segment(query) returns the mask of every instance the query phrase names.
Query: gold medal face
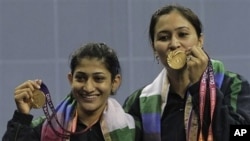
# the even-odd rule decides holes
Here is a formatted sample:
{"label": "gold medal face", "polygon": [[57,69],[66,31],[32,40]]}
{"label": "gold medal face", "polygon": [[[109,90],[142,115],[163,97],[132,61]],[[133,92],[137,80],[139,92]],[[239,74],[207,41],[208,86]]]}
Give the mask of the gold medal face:
{"label": "gold medal face", "polygon": [[35,90],[33,93],[33,100],[31,104],[32,104],[32,108],[38,109],[43,107],[42,106],[45,104],[46,100],[45,95],[41,90]]}
{"label": "gold medal face", "polygon": [[167,58],[167,62],[169,66],[173,69],[177,69],[176,70],[180,69],[184,67],[186,63],[186,59],[187,57],[185,53],[185,52],[178,50],[174,50],[176,51],[172,51],[168,53]]}

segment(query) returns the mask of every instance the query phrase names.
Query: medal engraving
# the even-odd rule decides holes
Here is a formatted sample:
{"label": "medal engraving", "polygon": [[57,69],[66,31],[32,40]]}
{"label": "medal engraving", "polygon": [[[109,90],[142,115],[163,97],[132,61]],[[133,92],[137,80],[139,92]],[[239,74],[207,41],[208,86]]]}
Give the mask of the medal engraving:
{"label": "medal engraving", "polygon": [[45,94],[40,90],[36,90],[33,92],[33,96],[32,100],[33,100],[31,104],[33,106],[31,107],[37,109],[42,108],[42,107],[45,103],[46,99],[45,98]]}
{"label": "medal engraving", "polygon": [[177,70],[182,68],[184,67],[186,63],[187,57],[185,53],[185,52],[178,50],[174,50],[176,51],[170,51],[167,56],[167,62],[170,68],[171,67],[173,69]]}

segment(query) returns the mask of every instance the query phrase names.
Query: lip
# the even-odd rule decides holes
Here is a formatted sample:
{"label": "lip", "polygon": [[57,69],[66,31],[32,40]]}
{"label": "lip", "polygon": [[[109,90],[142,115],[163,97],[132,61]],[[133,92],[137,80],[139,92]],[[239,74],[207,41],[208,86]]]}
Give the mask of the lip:
{"label": "lip", "polygon": [[100,95],[101,94],[90,94],[92,95],[84,94],[78,94],[80,98],[86,101],[93,101],[97,99]]}

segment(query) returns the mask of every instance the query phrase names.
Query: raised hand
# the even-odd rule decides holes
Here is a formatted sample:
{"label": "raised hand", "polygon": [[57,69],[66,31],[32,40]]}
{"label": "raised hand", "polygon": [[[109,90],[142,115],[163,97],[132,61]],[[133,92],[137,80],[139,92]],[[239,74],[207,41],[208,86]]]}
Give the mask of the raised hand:
{"label": "raised hand", "polygon": [[14,91],[14,97],[15,101],[18,111],[25,114],[29,114],[31,109],[32,109],[32,104],[33,91],[37,89],[40,89],[40,84],[41,86],[42,81],[37,79],[38,80],[28,80],[16,87]]}

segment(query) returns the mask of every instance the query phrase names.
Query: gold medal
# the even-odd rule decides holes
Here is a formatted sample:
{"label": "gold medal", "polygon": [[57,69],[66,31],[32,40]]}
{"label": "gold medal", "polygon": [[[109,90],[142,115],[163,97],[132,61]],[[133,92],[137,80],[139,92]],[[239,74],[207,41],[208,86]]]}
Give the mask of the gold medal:
{"label": "gold medal", "polygon": [[33,100],[31,103],[32,107],[33,108],[37,109],[42,108],[42,107],[45,103],[46,101],[45,94],[40,90],[34,90],[33,95],[32,101]]}
{"label": "gold medal", "polygon": [[184,67],[186,63],[186,59],[187,57],[185,53],[185,52],[178,50],[174,50],[176,51],[170,51],[167,56],[167,62],[169,66],[173,69],[177,69],[176,70],[180,69]]}

